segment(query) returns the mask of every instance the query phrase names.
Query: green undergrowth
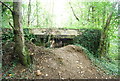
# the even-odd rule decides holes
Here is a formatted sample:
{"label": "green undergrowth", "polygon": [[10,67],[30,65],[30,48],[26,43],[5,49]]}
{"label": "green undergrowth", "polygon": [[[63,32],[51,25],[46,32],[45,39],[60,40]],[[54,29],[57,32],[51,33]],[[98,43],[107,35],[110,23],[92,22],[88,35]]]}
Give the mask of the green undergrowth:
{"label": "green undergrowth", "polygon": [[99,46],[101,34],[101,30],[99,29],[82,29],[81,28],[80,33],[82,33],[82,35],[76,36],[74,39],[74,44],[79,44],[89,50],[90,53],[94,54],[94,56],[98,57],[98,54],[97,54]]}
{"label": "green undergrowth", "polygon": [[[8,65],[2,66],[2,73],[5,73],[2,75],[2,79],[11,79],[15,77],[16,76],[14,71],[15,67],[19,64],[18,60],[12,60],[11,65]],[[34,69],[31,63],[28,67],[29,71],[30,70]],[[27,79],[27,77],[26,77],[22,77],[19,79],[24,79],[22,78]],[[8,75],[12,74],[11,75],[11,76]],[[18,74],[18,76],[19,76],[19,75]]]}
{"label": "green undergrowth", "polygon": [[2,75],[2,79],[4,79],[9,76],[9,74],[13,75],[9,77],[12,78],[15,76],[15,73],[13,72],[15,67],[16,67],[16,66],[18,62],[17,60],[13,60],[11,63],[11,65],[8,65],[2,66],[2,73],[5,73]]}
{"label": "green undergrowth", "polygon": [[118,73],[118,61],[114,61],[108,62],[110,61],[105,58],[97,59],[99,58],[94,57],[94,55],[90,53],[87,49],[82,46],[78,44],[75,45],[80,46],[84,51],[86,55],[87,53],[87,55],[91,61],[92,61],[93,65],[97,66],[99,69],[103,70],[106,74],[116,76],[118,76],[120,73]]}

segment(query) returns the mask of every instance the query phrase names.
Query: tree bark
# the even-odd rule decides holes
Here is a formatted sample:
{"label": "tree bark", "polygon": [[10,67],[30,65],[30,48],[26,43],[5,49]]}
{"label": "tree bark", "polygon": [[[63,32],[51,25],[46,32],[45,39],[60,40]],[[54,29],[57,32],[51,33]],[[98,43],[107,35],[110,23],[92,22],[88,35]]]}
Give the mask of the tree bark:
{"label": "tree bark", "polygon": [[23,65],[28,66],[29,65],[31,60],[30,61],[30,56],[29,56],[27,51],[26,50],[24,42],[24,36],[22,26],[22,20],[21,22],[22,18],[21,7],[21,2],[19,1],[17,2],[13,2],[13,15],[12,13],[13,18],[14,30],[13,28],[14,34],[14,39],[15,43],[14,50],[14,54]]}

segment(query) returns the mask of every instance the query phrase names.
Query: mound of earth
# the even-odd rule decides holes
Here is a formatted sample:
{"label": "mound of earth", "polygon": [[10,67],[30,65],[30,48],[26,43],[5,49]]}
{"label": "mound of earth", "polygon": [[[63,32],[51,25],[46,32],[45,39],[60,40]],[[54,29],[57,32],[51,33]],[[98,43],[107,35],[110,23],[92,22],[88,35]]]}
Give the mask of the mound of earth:
{"label": "mound of earth", "polygon": [[[7,78],[14,78],[21,79],[19,78],[39,79],[91,79],[100,78],[98,79],[105,78],[113,78],[113,77],[106,75],[103,71],[99,70],[98,69],[98,68],[94,66],[84,52],[82,48],[74,45],[70,45],[59,48],[51,49],[46,48],[37,46],[32,43],[28,43],[26,44],[29,50],[29,52],[34,54],[33,63],[28,69],[20,64],[18,64],[13,68],[12,73],[8,73],[5,71],[3,71],[3,76],[6,75],[8,75],[4,77]],[[10,57],[11,54],[12,56],[13,44],[9,44],[12,46],[9,48],[7,48],[7,52],[4,53],[9,53],[3,55],[3,64],[5,67],[6,63],[8,65],[10,65],[11,60],[10,59],[11,55]],[[9,62],[7,62],[6,58],[8,59],[9,57]],[[5,49],[3,45],[4,52],[5,50],[6,52],[6,47]],[[36,75],[38,71],[39,71],[39,75]],[[9,75],[10,74],[12,75]]]}

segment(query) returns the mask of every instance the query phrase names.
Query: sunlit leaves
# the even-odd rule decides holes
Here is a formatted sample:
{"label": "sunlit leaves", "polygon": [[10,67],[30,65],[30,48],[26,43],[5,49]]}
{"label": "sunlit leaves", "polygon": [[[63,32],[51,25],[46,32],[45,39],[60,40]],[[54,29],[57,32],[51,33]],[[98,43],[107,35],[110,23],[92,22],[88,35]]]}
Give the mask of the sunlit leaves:
{"label": "sunlit leaves", "polygon": [[[11,20],[12,18],[12,14],[10,10],[8,9],[3,5],[2,6],[2,25],[3,29],[5,27],[9,28],[7,27],[10,27],[8,23],[13,21]],[[12,9],[13,7],[12,8],[13,3],[11,2],[3,2]]]}

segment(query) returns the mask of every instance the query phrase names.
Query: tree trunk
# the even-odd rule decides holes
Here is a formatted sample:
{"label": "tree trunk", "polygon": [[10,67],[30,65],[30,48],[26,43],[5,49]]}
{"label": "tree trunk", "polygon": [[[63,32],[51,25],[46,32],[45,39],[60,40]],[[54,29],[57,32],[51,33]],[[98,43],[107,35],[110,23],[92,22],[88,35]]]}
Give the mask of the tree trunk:
{"label": "tree trunk", "polygon": [[22,20],[22,16],[21,9],[22,11],[21,6],[21,2],[18,0],[18,2],[13,2],[13,14],[12,12],[13,19],[14,29],[13,27],[14,35],[14,39],[15,43],[14,52],[15,55],[22,64],[26,66],[29,65],[31,60],[30,61],[30,56],[29,56],[27,51],[26,50],[24,42],[24,38],[22,26],[21,22],[22,24],[21,18]]}
{"label": "tree trunk", "polygon": [[29,0],[28,9],[28,28],[30,24],[30,20],[31,8],[31,0]]}
{"label": "tree trunk", "polygon": [[[100,45],[98,50],[99,58],[101,58],[101,56],[107,57],[106,56],[107,52],[108,54],[109,44],[108,35],[109,27],[113,13],[113,12],[112,10],[110,14],[109,14],[104,27],[102,29],[101,36]],[[112,6],[114,7],[112,8],[115,8],[116,4]]]}
{"label": "tree trunk", "polygon": [[[118,60],[119,58],[118,63],[119,63],[118,66],[120,65],[120,22],[118,22]],[[120,2],[118,2],[118,17],[120,17]],[[118,72],[119,77],[120,75],[120,67],[117,69],[119,69]],[[117,20],[120,21],[120,18]]]}
{"label": "tree trunk", "polygon": [[39,25],[39,20],[38,9],[38,0],[36,0],[36,10],[37,22],[37,28]]}
{"label": "tree trunk", "polygon": [[94,16],[95,7],[94,9],[94,5],[93,3],[91,7],[92,11],[90,12],[92,12],[91,16],[92,20],[91,18],[92,22],[90,22],[94,24],[95,22],[95,16],[94,18],[95,14]]}
{"label": "tree trunk", "polygon": [[111,12],[106,21],[106,23],[102,30],[101,35],[100,45],[99,50],[99,56],[101,59],[101,56],[106,56],[106,55],[108,52],[109,45],[108,36],[108,32],[110,23],[112,16],[113,12]]}
{"label": "tree trunk", "polygon": [[89,24],[90,16],[90,6],[88,9],[88,15],[87,20]]}
{"label": "tree trunk", "polygon": [[102,15],[103,19],[102,17],[103,21],[103,27],[105,25],[105,21],[106,13],[106,6],[104,4],[103,16]]}

